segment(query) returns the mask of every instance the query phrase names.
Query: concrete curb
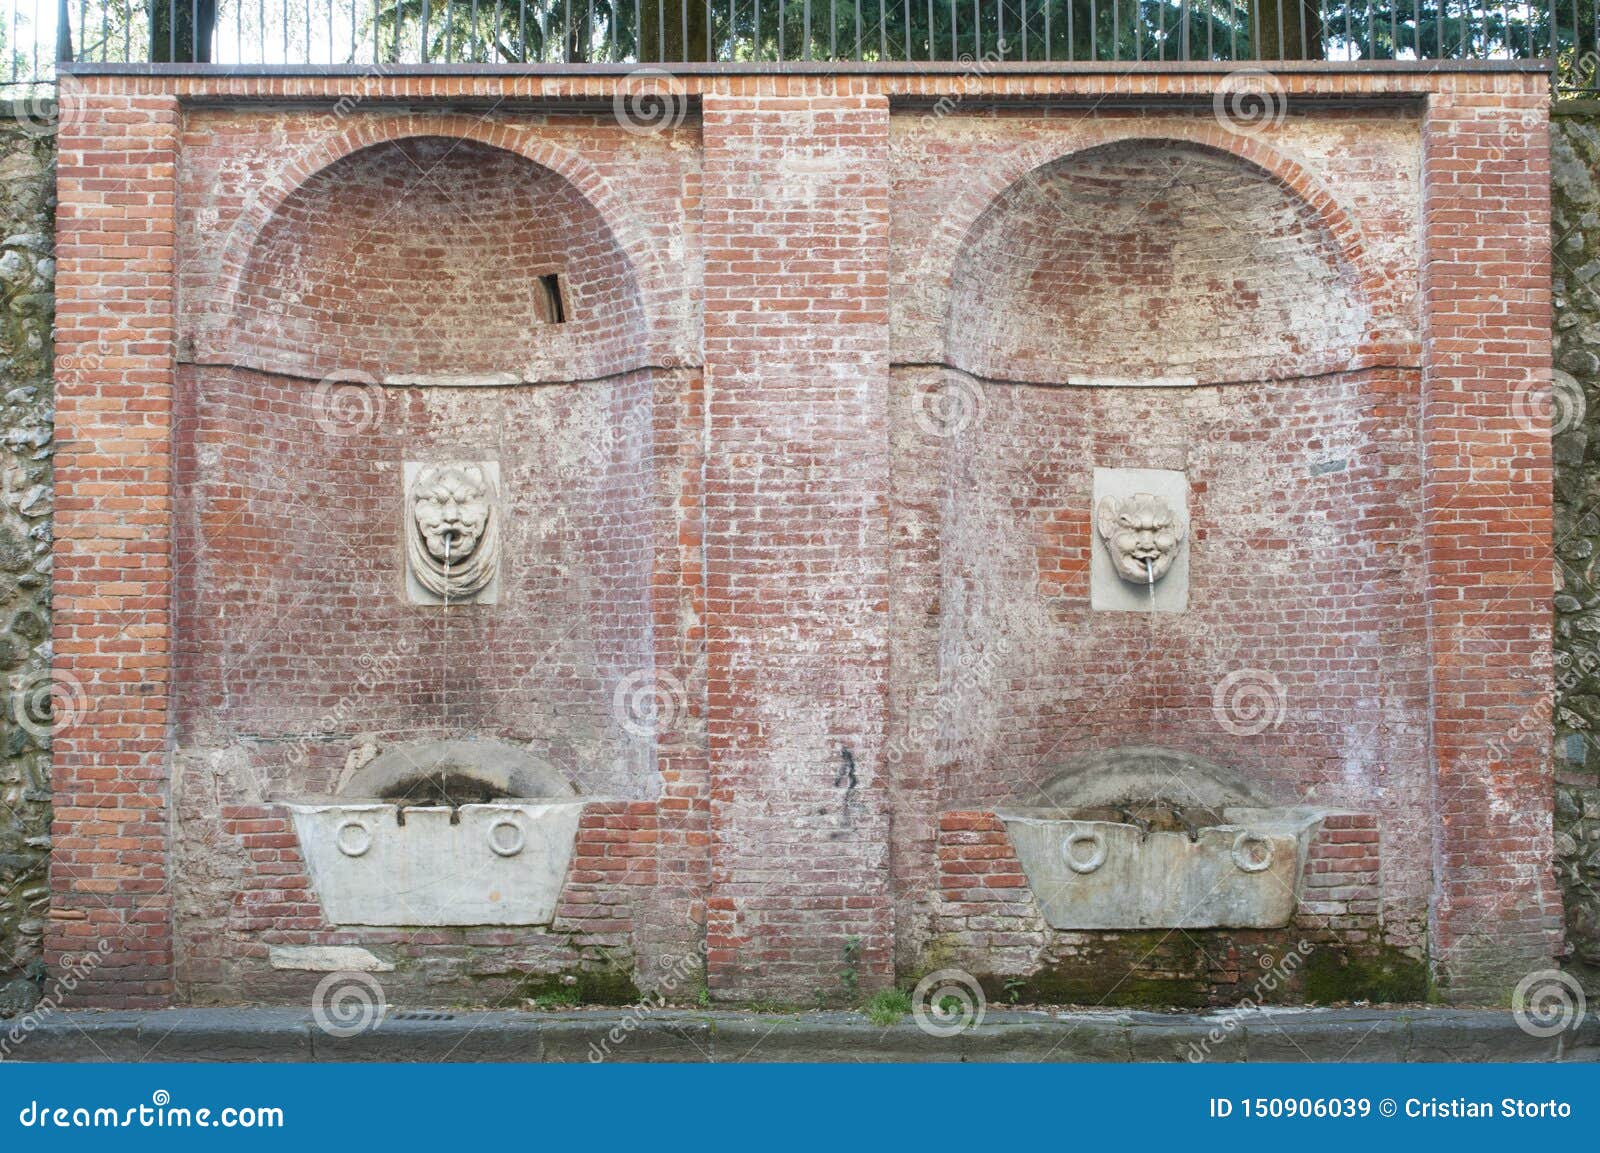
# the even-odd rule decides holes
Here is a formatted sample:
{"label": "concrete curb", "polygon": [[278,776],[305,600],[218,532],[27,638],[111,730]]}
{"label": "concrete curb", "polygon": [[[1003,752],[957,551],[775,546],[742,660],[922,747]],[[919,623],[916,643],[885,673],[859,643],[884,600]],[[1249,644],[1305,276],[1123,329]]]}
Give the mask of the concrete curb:
{"label": "concrete curb", "polygon": [[1103,1011],[990,1011],[981,1024],[945,1038],[925,1032],[910,1019],[883,1028],[852,1012],[817,1012],[786,1016],[743,1012],[627,1009],[560,1013],[390,1010],[379,1022],[347,1037],[329,1034],[305,1010],[218,1008],[133,1012],[61,1011],[4,1023],[0,1031],[0,1059],[39,1062],[348,1062],[587,1062],[1033,1062],[1224,1061],[1286,1062],[1357,1061],[1600,1061],[1600,1016],[1591,1013],[1558,1036],[1538,1039],[1521,1030],[1510,1012],[1493,1010],[1265,1009],[1186,1014]]}

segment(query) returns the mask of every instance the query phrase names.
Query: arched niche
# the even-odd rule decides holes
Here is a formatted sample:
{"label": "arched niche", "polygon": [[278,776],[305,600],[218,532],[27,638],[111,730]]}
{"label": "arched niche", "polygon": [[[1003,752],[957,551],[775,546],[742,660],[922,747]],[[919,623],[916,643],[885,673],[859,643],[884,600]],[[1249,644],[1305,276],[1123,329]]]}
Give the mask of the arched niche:
{"label": "arched niche", "polygon": [[310,175],[280,202],[255,237],[241,272],[227,327],[211,339],[208,357],[266,371],[309,377],[369,378],[395,384],[508,384],[526,380],[588,379],[630,369],[643,341],[645,322],[636,277],[621,246],[596,208],[569,179],[516,153],[479,141],[441,136],[414,136],[378,143],[341,157]]}
{"label": "arched niche", "polygon": [[947,364],[979,378],[1053,384],[1149,382],[1209,384],[1313,375],[1350,367],[1368,331],[1372,314],[1358,275],[1319,213],[1266,171],[1232,154],[1188,142],[1143,139],[1120,141],[1074,153],[1036,169],[998,195],[969,230],[956,258],[946,330]]}

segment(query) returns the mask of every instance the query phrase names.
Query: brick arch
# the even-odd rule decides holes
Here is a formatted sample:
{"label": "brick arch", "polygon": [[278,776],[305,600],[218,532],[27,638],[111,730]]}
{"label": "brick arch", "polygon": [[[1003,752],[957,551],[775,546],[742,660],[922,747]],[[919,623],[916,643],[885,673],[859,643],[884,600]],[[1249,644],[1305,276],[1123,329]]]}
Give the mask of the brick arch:
{"label": "brick arch", "polygon": [[219,274],[211,293],[220,303],[214,315],[224,328],[234,320],[253,254],[265,230],[307,181],[336,163],[374,147],[420,138],[435,137],[471,142],[511,153],[563,179],[595,212],[626,261],[639,289],[647,333],[659,333],[664,327],[671,295],[666,269],[624,199],[592,164],[576,153],[545,140],[531,139],[511,125],[455,114],[405,114],[362,122],[298,152],[259,187],[232,224],[227,240],[219,246]]}
{"label": "brick arch", "polygon": [[[1310,170],[1256,136],[1230,132],[1215,123],[1178,124],[1168,120],[1154,125],[1118,119],[1075,128],[1069,134],[1001,155],[995,163],[975,172],[945,209],[937,251],[958,254],[987,209],[1028,176],[1095,149],[1126,142],[1175,143],[1211,150],[1240,160],[1304,204],[1327,231],[1352,271],[1354,281],[1376,318],[1390,319],[1399,311],[1393,286],[1368,256],[1366,239],[1357,223]],[[947,287],[954,272],[954,261],[944,269],[943,282]]]}
{"label": "brick arch", "polygon": [[[1009,154],[966,189],[946,215],[945,235],[933,247],[948,262],[942,271],[945,362],[985,376],[1047,381],[1062,373],[1094,373],[1094,360],[1129,368],[1129,376],[1162,375],[1163,350],[1149,347],[1120,359],[1114,334],[1123,326],[1106,309],[1130,321],[1127,340],[1138,345],[1137,327],[1169,333],[1175,345],[1204,343],[1194,317],[1212,314],[1229,318],[1215,354],[1189,349],[1174,361],[1212,360],[1196,374],[1202,379],[1236,379],[1354,367],[1379,360],[1396,330],[1393,286],[1371,263],[1359,227],[1305,169],[1258,141],[1217,127],[1117,124],[1098,126]],[[1168,188],[1212,198],[1211,219],[1242,209],[1245,219],[1228,222],[1242,242],[1237,267],[1227,237],[1189,227],[1208,214]],[[1196,157],[1198,180],[1162,182],[1155,163],[1163,153]],[[1334,321],[1325,337],[1312,319],[1296,324],[1298,298],[1324,303]],[[1053,335],[1030,330],[1026,317],[1052,310],[1052,301],[1083,301],[1060,309]],[[1281,333],[1281,348],[1274,353],[1271,340],[1254,341],[1234,318],[1256,312],[1256,326]],[[1117,230],[1109,224],[1134,197],[1147,197],[1150,214]],[[1239,347],[1259,350],[1229,362],[1228,333]],[[1006,303],[1007,321],[991,323],[992,301]],[[1064,255],[1034,264],[1030,255],[1047,249]],[[1161,273],[1140,275],[1153,264],[1174,279],[1160,289]],[[1132,197],[1120,199],[1117,183],[1128,181]],[[1078,334],[1097,330],[1095,341]]]}

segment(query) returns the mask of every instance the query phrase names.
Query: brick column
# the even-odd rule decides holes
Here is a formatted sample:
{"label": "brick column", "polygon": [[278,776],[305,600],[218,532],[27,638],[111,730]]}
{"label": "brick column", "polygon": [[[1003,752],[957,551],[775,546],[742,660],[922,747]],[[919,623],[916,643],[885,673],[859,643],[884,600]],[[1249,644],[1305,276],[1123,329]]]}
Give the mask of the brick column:
{"label": "brick column", "polygon": [[88,971],[72,998],[79,1004],[134,1007],[162,1006],[172,998],[172,926],[168,871],[168,713],[170,656],[171,434],[174,357],[174,219],[179,110],[173,97],[104,94],[63,77],[58,183],[56,383],[54,670],[52,911],[46,951],[54,967],[69,953]]}
{"label": "brick column", "polygon": [[1553,789],[1550,770],[1551,485],[1550,430],[1539,401],[1550,377],[1549,170],[1545,77],[1447,77],[1427,108],[1424,130],[1424,516],[1433,707],[1435,870],[1430,950],[1440,995],[1458,1001],[1502,1001],[1524,973],[1549,966],[1560,923],[1559,897],[1551,875]]}
{"label": "brick column", "polygon": [[707,972],[713,993],[723,999],[762,996],[809,1002],[818,992],[836,1001],[888,983],[892,976],[886,783],[881,768],[888,667],[888,106],[883,96],[729,96],[704,98],[705,363],[708,415],[705,515],[708,721],[713,833]]}

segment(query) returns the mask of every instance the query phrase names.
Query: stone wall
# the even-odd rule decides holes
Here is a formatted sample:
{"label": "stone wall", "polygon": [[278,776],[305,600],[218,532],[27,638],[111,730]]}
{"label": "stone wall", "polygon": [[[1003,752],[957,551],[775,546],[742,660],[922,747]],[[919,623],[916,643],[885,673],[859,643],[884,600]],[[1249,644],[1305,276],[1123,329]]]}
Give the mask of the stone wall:
{"label": "stone wall", "polygon": [[53,291],[54,141],[45,124],[21,105],[0,107],[0,368],[0,675],[4,676],[4,700],[0,704],[0,908],[0,977],[40,954],[48,905],[47,866],[50,814],[48,721],[51,698],[49,637],[52,385],[51,379]]}
{"label": "stone wall", "polygon": [[1552,417],[1555,431],[1555,525],[1558,568],[1555,607],[1556,688],[1554,722],[1557,779],[1556,820],[1557,869],[1565,906],[1568,966],[1591,988],[1600,989],[1600,739],[1600,537],[1600,360],[1600,105],[1563,108],[1552,122],[1552,175],[1556,384]]}

